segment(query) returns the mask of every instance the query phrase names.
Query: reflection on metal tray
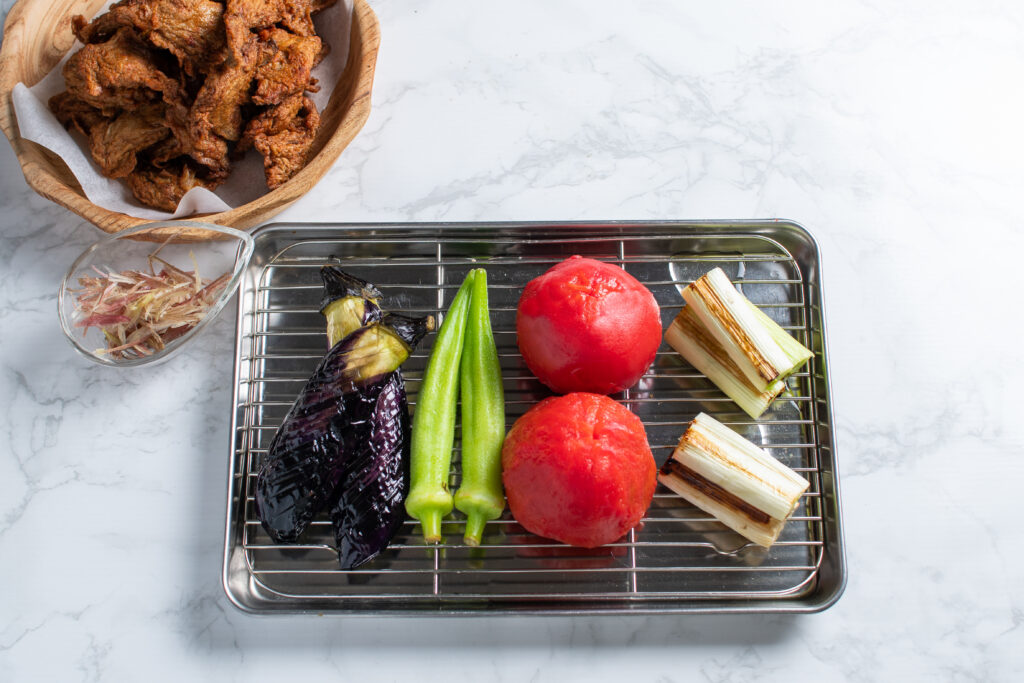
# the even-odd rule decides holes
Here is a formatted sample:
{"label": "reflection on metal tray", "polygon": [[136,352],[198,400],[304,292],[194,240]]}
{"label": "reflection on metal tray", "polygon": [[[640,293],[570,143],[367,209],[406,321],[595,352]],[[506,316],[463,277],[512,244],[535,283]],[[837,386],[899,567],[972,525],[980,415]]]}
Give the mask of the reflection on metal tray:
{"label": "reflection on metal tray", "polygon": [[[830,606],[844,590],[845,572],[817,245],[802,227],[787,221],[712,222],[475,224],[269,225],[254,232],[256,251],[239,291],[232,440],[224,570],[224,587],[234,604],[251,612],[506,614],[682,613],[686,612],[817,611]],[[519,293],[527,281],[574,253],[618,263],[650,288],[661,306],[663,327],[669,324],[682,304],[679,289],[714,266],[722,266],[749,298],[816,353],[809,365],[789,380],[790,391],[759,420],[752,420],[663,343],[654,364],[638,385],[616,397],[643,419],[658,465],[669,456],[688,422],[697,412],[706,411],[764,447],[812,483],[779,541],[770,551],[754,546],[660,485],[643,525],[617,543],[594,550],[575,549],[528,534],[507,514],[489,525],[481,548],[462,546],[462,519],[448,521],[443,545],[424,546],[414,521],[408,521],[385,552],[356,571],[339,571],[329,520],[316,520],[297,546],[273,545],[254,514],[254,479],[276,428],[326,348],[323,318],[318,314],[320,266],[331,261],[379,286],[388,309],[420,314],[445,311],[467,271],[480,265],[488,268],[493,323],[503,369],[509,425],[547,392],[525,367],[515,348],[514,319]],[[434,335],[430,335],[404,367],[412,409]]]}

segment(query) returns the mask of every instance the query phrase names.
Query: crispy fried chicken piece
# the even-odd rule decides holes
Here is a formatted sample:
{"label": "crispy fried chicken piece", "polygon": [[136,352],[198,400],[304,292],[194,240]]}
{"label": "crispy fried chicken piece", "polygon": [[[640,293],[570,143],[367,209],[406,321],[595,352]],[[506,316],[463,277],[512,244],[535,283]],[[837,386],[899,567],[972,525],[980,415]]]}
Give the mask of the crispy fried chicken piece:
{"label": "crispy fried chicken piece", "polygon": [[271,108],[256,116],[249,124],[239,144],[239,149],[244,150],[253,145],[264,158],[265,174],[268,188],[275,189],[304,167],[321,119],[314,104],[306,95],[298,94],[285,99],[281,104]]}
{"label": "crispy fried chicken piece", "polygon": [[304,167],[315,136],[315,127],[309,124],[310,116],[295,126],[275,135],[257,137],[254,143],[257,150],[263,155],[266,181],[268,188],[273,189],[283,184]]}
{"label": "crispy fried chicken piece", "polygon": [[167,50],[177,57],[183,71],[190,76],[200,73],[207,73],[223,59],[221,52],[224,45],[223,4],[209,0],[128,0],[119,7],[111,9],[111,13],[135,27],[154,45]]}
{"label": "crispy fried chicken piece", "polygon": [[189,155],[217,175],[228,174],[230,167],[228,141],[238,140],[243,133],[242,107],[250,101],[250,90],[261,51],[256,35],[251,35],[241,52],[239,59],[225,62],[205,79],[187,116],[187,140],[183,146]]}
{"label": "crispy fried chicken piece", "polygon": [[172,212],[176,209],[179,201],[192,187],[205,187],[212,190],[220,184],[220,180],[211,180],[200,177],[187,161],[180,161],[161,169],[146,169],[136,170],[127,176],[127,181],[135,197],[148,206]]}
{"label": "crispy fried chicken piece", "polygon": [[297,35],[306,37],[315,35],[315,30],[311,19],[312,7],[311,0],[227,0],[224,21],[228,45],[231,51],[237,58],[252,31],[258,31],[279,25]]}
{"label": "crispy fried chicken piece", "polygon": [[165,123],[174,142],[169,140],[161,144],[159,150],[154,150],[151,158],[156,166],[162,166],[175,157],[187,156],[197,163],[205,167],[204,176],[210,179],[224,180],[230,172],[229,150],[226,142],[218,136],[208,131],[206,135],[194,134],[191,108],[179,99],[166,106]]}
{"label": "crispy fried chicken piece", "polygon": [[[72,19],[73,30],[84,45],[63,67],[67,91],[51,98],[50,107],[66,127],[73,127],[88,137],[92,155],[106,176],[125,177],[137,199],[148,205],[173,212],[182,196],[194,186],[216,188],[230,173],[230,154],[254,147],[263,155],[267,185],[275,189],[304,167],[319,125],[319,113],[304,93],[318,89],[310,70],[326,55],[328,47],[316,34],[310,15],[334,4],[337,0],[121,0],[90,22],[79,16]],[[260,112],[247,123],[254,110]]]}
{"label": "crispy fried chicken piece", "polygon": [[190,76],[200,73],[207,73],[223,59],[222,49],[224,44],[223,4],[212,0],[122,0],[87,25],[81,17],[73,18],[73,28],[77,37],[85,44],[100,41],[120,27],[133,27],[154,46],[171,52],[177,59],[183,71]]}
{"label": "crispy fried chicken piece", "polygon": [[107,42],[88,44],[69,58],[62,69],[68,92],[84,102],[100,110],[105,115],[111,116],[123,109],[133,109],[165,99],[179,98],[180,87],[177,81],[167,76],[155,66],[147,48],[138,41],[132,29],[120,28]]}
{"label": "crispy fried chicken piece", "polygon": [[63,126],[69,129],[73,127],[87,137],[92,128],[99,123],[110,120],[100,110],[81,100],[65,90],[50,98],[48,102],[48,106]]}
{"label": "crispy fried chicken piece", "polygon": [[77,39],[84,44],[104,42],[110,38],[123,24],[108,12],[95,17],[91,22],[81,15],[72,16],[72,30]]}
{"label": "crispy fried chicken piece", "polygon": [[241,108],[250,101],[250,89],[261,53],[261,48],[254,34],[243,48],[240,61],[232,63],[226,63],[208,76],[201,87],[191,108],[190,114],[193,130],[200,129],[204,134],[211,132],[227,140],[238,140],[243,130]]}
{"label": "crispy fried chicken piece", "polygon": [[263,30],[259,35],[262,42],[262,54],[260,63],[256,70],[257,87],[252,99],[254,103],[262,105],[271,105],[280,104],[286,97],[317,89],[311,78],[311,71],[320,54],[322,45],[320,38],[313,36],[298,36],[278,28]]}
{"label": "crispy fried chicken piece", "polygon": [[93,126],[90,132],[90,149],[93,157],[106,177],[116,178],[125,177],[136,168],[136,154],[159,142],[170,135],[170,131],[164,124],[164,105],[149,105],[134,111],[125,111],[112,120],[105,120]]}
{"label": "crispy fried chicken piece", "polygon": [[[243,152],[253,147],[255,138],[261,135],[265,136],[279,133],[290,127],[299,115],[307,98],[301,95],[294,95],[287,98],[280,104],[265,109],[248,122],[243,135],[238,144],[237,151]],[[315,112],[315,106],[310,102]]]}

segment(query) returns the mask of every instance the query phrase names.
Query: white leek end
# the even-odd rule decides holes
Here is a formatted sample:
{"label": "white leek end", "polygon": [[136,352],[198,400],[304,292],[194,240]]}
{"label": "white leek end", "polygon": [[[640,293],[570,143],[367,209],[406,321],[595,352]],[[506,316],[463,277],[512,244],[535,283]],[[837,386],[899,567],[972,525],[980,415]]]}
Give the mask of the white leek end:
{"label": "white leek end", "polygon": [[685,288],[681,295],[708,332],[726,352],[757,391],[765,392],[772,383],[784,379],[802,366],[813,354],[737,291],[721,268],[715,268]]}
{"label": "white leek end", "polygon": [[769,548],[778,538],[784,525],[798,505],[800,497],[809,486],[809,482],[763,450],[708,415],[701,413],[691,422],[671,457],[660,470],[658,478],[662,484],[751,541]]}

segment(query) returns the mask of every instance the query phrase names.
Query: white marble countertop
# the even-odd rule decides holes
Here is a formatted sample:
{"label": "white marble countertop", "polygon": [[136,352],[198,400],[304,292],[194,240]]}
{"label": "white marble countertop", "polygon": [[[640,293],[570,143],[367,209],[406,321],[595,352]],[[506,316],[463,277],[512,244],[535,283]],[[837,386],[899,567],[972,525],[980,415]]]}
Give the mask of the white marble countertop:
{"label": "white marble countertop", "polygon": [[821,244],[849,570],[847,593],[826,612],[809,616],[415,619],[253,618],[229,605],[220,584],[234,326],[232,308],[198,346],[166,365],[124,373],[94,366],[75,356],[58,329],[54,295],[65,267],[99,232],[30,191],[7,144],[0,144],[0,426],[6,446],[0,452],[0,677],[11,681],[314,680],[621,680],[1017,680],[1024,667],[1024,539],[1020,512],[1024,459],[1022,332],[1019,277],[1024,246],[1024,94],[1024,5],[1014,2],[693,3],[580,1],[551,3],[402,2],[375,0],[383,34],[371,118],[323,182],[280,217],[289,220],[376,221],[743,218],[786,217],[806,224]]}

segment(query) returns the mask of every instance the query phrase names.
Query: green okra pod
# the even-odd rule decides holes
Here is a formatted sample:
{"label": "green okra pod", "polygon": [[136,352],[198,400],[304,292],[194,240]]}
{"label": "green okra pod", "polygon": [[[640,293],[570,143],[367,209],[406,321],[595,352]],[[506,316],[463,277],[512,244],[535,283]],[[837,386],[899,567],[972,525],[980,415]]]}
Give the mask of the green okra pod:
{"label": "green okra pod", "polygon": [[505,505],[502,483],[501,452],[505,434],[505,410],[501,371],[489,313],[486,271],[479,269],[474,281],[460,368],[462,419],[461,484],[454,498],[454,506],[467,516],[464,540],[469,545],[479,545],[486,522],[500,517]]}
{"label": "green okra pod", "polygon": [[421,523],[424,539],[428,542],[438,542],[441,537],[441,519],[453,510],[453,499],[448,487],[448,480],[453,448],[459,386],[459,373],[472,290],[477,271],[473,269],[466,277],[450,306],[436,337],[416,402],[412,426],[410,472],[411,476],[411,489],[405,502],[406,512]]}

